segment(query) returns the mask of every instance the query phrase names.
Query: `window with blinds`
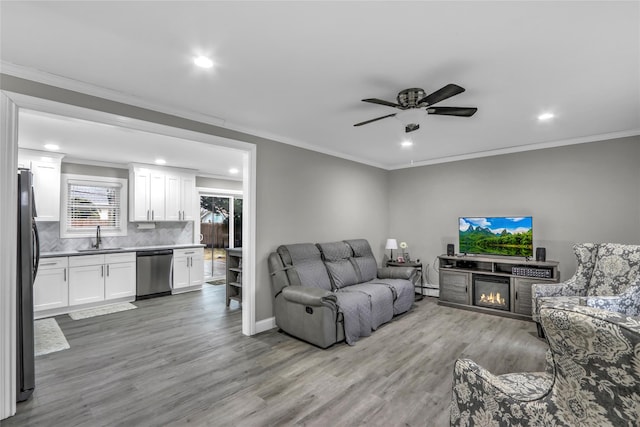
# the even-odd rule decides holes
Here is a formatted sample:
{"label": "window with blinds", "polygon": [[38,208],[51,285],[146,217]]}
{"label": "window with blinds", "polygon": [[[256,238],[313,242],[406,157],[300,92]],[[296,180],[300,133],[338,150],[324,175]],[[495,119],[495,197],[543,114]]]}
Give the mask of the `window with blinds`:
{"label": "window with blinds", "polygon": [[92,177],[85,177],[88,179],[80,179],[71,175],[64,175],[63,180],[63,204],[61,237],[88,236],[95,235],[96,227],[100,226],[102,235],[126,235],[126,180],[114,178]]}

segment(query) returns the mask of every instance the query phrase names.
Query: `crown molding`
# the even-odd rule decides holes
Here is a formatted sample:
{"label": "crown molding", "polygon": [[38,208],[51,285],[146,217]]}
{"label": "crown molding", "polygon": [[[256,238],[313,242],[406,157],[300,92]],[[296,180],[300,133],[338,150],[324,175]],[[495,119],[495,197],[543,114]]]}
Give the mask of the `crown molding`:
{"label": "crown molding", "polygon": [[461,155],[449,156],[404,164],[389,166],[386,170],[397,170],[410,168],[472,159],[529,151],[586,143],[594,142],[640,135],[640,128],[629,130],[609,133],[568,139],[523,145],[491,150],[473,152]]}

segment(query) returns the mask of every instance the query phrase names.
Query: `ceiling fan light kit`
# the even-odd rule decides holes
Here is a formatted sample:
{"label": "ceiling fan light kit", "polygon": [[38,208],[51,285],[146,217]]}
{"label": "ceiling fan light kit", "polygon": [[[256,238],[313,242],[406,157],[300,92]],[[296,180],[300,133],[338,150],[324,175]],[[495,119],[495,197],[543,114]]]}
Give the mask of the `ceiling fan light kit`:
{"label": "ceiling fan light kit", "polygon": [[[449,84],[428,95],[423,89],[419,88],[404,89],[397,94],[397,103],[395,103],[375,98],[364,99],[361,101],[392,107],[402,110],[401,112],[387,115],[355,124],[354,126],[360,126],[389,117],[395,117],[402,122],[407,133],[417,130],[420,126],[419,121],[424,117],[425,113],[437,115],[445,115],[461,117],[471,117],[477,110],[477,108],[471,107],[431,107],[435,104],[465,91],[463,87],[453,84]],[[425,106],[427,110],[422,110]]]}

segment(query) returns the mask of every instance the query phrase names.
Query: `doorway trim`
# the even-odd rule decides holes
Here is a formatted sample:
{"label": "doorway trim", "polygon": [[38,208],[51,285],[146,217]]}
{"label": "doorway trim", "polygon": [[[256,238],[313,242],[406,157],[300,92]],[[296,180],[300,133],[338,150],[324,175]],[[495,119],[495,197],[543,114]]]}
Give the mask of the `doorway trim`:
{"label": "doorway trim", "polygon": [[[17,138],[19,127],[17,118],[21,108],[35,110],[80,119],[170,136],[178,138],[220,146],[241,151],[243,158],[243,209],[246,213],[243,217],[243,264],[248,274],[244,274],[245,288],[242,315],[242,334],[250,336],[256,333],[255,311],[256,275],[256,164],[257,146],[253,144],[208,134],[86,108],[8,91],[1,91],[1,101],[2,106],[0,121],[2,125],[0,153],[0,165],[2,180],[0,186],[0,194],[4,200],[14,200],[16,178],[13,172],[17,167]],[[16,408],[15,374],[16,370],[15,301],[16,285],[15,281],[16,267],[15,263],[16,227],[14,203],[5,203],[0,205],[1,232],[0,253],[7,256],[0,261],[0,310],[2,314],[2,324],[0,328],[0,378],[3,397],[0,401],[0,420],[15,414]],[[9,238],[13,232],[14,238]]]}
{"label": "doorway trim", "polygon": [[18,113],[16,104],[4,93],[0,93],[0,124],[1,128],[0,139],[0,200],[7,202],[0,204],[0,397],[0,420],[16,414],[16,310],[17,238],[17,210],[13,201],[17,201],[17,176],[15,172],[17,168],[17,121]]}

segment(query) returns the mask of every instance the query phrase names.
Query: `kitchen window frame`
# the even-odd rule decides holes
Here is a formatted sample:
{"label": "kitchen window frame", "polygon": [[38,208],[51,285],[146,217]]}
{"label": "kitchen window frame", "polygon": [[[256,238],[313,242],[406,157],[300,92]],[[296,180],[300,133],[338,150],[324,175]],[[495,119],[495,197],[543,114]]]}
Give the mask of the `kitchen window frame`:
{"label": "kitchen window frame", "polygon": [[128,203],[128,180],[120,178],[70,174],[61,174],[61,184],[62,182],[61,195],[60,232],[60,238],[84,238],[96,236],[96,227],[88,228],[83,227],[73,228],[68,227],[69,184],[85,184],[88,186],[118,188],[120,193],[120,216],[117,229],[101,228],[101,236],[127,236]]}

